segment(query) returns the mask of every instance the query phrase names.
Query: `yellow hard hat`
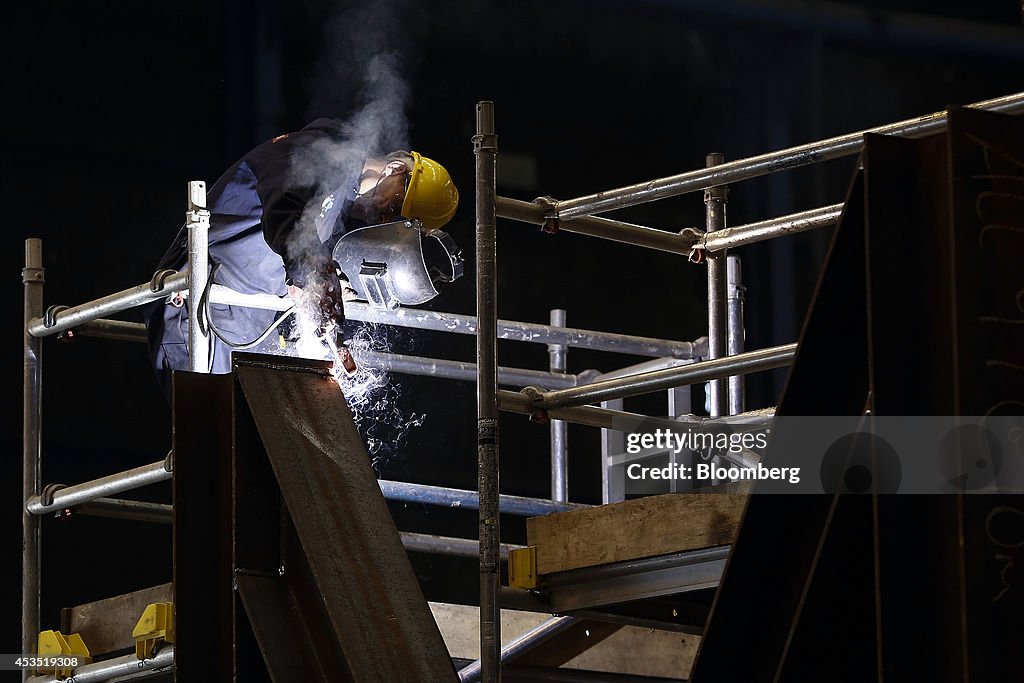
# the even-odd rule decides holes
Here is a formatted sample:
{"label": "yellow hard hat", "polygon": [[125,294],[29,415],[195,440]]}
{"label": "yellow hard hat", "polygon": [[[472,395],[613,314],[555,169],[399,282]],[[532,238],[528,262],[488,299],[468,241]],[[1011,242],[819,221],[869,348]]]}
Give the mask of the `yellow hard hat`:
{"label": "yellow hard hat", "polygon": [[412,150],[413,163],[409,183],[400,214],[406,218],[419,220],[428,231],[442,227],[453,217],[458,205],[458,192],[447,170],[440,164]]}

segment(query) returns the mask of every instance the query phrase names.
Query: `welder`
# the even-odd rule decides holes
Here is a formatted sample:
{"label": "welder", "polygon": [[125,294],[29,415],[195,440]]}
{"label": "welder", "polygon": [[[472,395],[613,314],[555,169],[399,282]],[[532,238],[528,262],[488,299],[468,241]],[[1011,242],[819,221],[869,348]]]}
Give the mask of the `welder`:
{"label": "welder", "polygon": [[[290,298],[294,305],[286,314],[274,310],[201,301],[200,315],[211,333],[209,365],[212,373],[230,373],[233,349],[269,350],[278,345],[284,336],[297,334],[301,313],[312,319],[316,334],[330,347],[343,349],[344,301],[367,297],[354,274],[344,272],[339,263],[377,263],[396,247],[364,239],[361,235],[392,234],[395,230],[373,230],[377,226],[402,226],[420,236],[432,236],[448,245],[448,272],[436,275],[421,289],[436,294],[438,285],[461,275],[461,257],[441,228],[452,219],[458,205],[458,191],[444,166],[412,150],[377,154],[349,138],[344,122],[320,117],[296,132],[280,135],[255,147],[224,172],[208,192],[210,281],[244,294],[266,294]],[[174,292],[143,307],[151,357],[160,385],[169,400],[173,370],[189,370],[189,304],[186,292]],[[158,265],[156,274],[168,270],[183,272],[188,268],[188,225],[183,226]],[[412,255],[412,262],[424,263],[423,253]],[[366,281],[372,284],[382,279],[370,277]],[[385,245],[384,256],[374,254]]]}

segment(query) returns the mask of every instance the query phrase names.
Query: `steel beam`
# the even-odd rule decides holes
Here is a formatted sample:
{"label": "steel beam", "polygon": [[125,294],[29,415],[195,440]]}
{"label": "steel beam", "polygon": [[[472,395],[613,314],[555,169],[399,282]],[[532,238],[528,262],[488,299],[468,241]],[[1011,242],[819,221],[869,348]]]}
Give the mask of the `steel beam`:
{"label": "steel beam", "polygon": [[730,550],[729,545],[714,548],[676,553],[668,555],[596,566],[544,575],[541,584],[553,612],[562,613],[661,596],[671,595],[717,587]]}
{"label": "steel beam", "polygon": [[[325,642],[316,649],[327,672],[338,671],[325,680],[437,682],[456,679],[456,674],[400,538],[338,384],[330,376],[329,362],[284,363],[279,358],[250,354],[234,354],[235,374],[261,442],[288,521],[281,532],[284,545],[282,577],[300,611],[326,627],[317,631]],[[252,556],[246,567],[259,579],[271,564],[274,544],[257,545],[275,520],[268,519],[263,529],[250,525],[245,536],[253,541],[236,549]],[[253,631],[266,659],[284,655],[273,644],[287,635],[259,615]],[[247,513],[266,508],[266,495],[252,496],[248,503],[240,499],[235,524],[251,524]],[[282,604],[280,592],[258,591],[259,613],[296,614],[275,609]],[[236,447],[237,459],[262,457],[252,444]],[[344,675],[326,656],[335,651],[344,662]],[[271,475],[255,472],[257,484]],[[236,402],[236,416],[243,405]],[[246,491],[239,483],[235,492]]]}

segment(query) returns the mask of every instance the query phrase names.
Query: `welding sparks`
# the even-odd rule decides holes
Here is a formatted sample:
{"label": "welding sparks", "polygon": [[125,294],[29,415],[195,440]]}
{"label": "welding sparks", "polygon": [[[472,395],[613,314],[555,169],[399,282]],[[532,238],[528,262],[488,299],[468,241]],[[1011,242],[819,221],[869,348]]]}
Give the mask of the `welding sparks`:
{"label": "welding sparks", "polygon": [[[385,370],[357,362],[354,373],[336,373],[338,383],[353,415],[357,428],[364,438],[368,454],[374,467],[399,453],[411,429],[422,426],[426,418],[426,414],[406,413],[400,408],[401,386]],[[366,322],[361,324],[347,344],[353,356],[358,360],[360,350],[379,352],[389,352],[391,347],[386,326]]]}
{"label": "welding sparks", "polygon": [[400,406],[401,386],[388,371],[359,360],[360,351],[386,353],[391,351],[390,327],[368,322],[361,322],[343,348],[333,344],[333,330],[325,334],[318,332],[316,322],[301,309],[297,309],[296,322],[299,331],[293,351],[299,357],[333,361],[332,375],[340,388],[375,469],[382,463],[401,454],[410,430],[424,424],[426,414],[404,411]]}

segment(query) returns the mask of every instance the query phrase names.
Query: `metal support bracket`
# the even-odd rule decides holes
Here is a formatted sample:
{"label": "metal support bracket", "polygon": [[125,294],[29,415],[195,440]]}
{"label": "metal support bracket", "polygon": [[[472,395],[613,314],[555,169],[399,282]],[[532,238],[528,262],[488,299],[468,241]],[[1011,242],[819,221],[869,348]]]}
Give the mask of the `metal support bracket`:
{"label": "metal support bracket", "polygon": [[509,583],[510,587],[522,589],[532,589],[537,587],[538,580],[536,560],[537,550],[536,546],[529,546],[524,548],[510,550],[508,561]]}

